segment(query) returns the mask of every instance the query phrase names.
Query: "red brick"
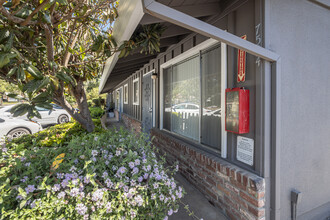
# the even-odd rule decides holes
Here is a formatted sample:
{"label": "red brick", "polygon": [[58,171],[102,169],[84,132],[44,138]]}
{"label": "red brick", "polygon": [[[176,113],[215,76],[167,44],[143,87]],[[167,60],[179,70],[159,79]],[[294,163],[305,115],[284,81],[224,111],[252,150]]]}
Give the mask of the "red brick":
{"label": "red brick", "polygon": [[265,214],[265,209],[261,208],[263,209],[257,209],[250,206],[248,206],[248,211],[255,216],[259,218],[264,216]]}
{"label": "red brick", "polygon": [[210,165],[206,165],[206,168],[210,171],[215,173],[216,172],[215,168]]}
{"label": "red brick", "polygon": [[210,185],[215,186],[216,186],[216,182],[211,178],[210,177],[206,177],[206,180]]}
{"label": "red brick", "polygon": [[237,210],[239,209],[239,205],[230,199],[229,197],[225,196],[224,198],[226,203],[228,203],[231,208]]}
{"label": "red brick", "polygon": [[226,189],[220,184],[217,184],[217,188],[222,192],[227,195],[230,196],[230,192]]}
{"label": "red brick", "polygon": [[257,200],[254,198],[253,198],[247,194],[242,191],[240,191],[240,196],[246,201],[250,203],[256,207],[263,207],[264,205],[264,201],[262,200]]}
{"label": "red brick", "polygon": [[241,183],[241,177],[242,177],[240,172],[237,172],[236,174],[236,178],[237,182]]}
{"label": "red brick", "polygon": [[255,191],[249,187],[246,189],[248,189],[247,191],[250,195],[259,200],[260,199],[264,198],[265,194],[265,193],[264,191],[258,192]]}
{"label": "red brick", "polygon": [[246,185],[247,187],[248,179],[244,174],[243,177],[243,184],[245,187]]}
{"label": "red brick", "polygon": [[230,191],[233,193],[238,195],[240,191],[240,190],[233,186],[227,182],[226,184],[225,182],[225,187]]}

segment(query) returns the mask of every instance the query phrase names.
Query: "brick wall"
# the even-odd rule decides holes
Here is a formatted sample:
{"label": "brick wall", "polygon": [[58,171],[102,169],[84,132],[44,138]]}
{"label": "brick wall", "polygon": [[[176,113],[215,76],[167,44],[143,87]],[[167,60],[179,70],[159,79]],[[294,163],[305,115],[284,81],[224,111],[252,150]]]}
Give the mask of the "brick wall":
{"label": "brick wall", "polygon": [[265,183],[264,179],[260,177],[221,159],[179,140],[168,134],[157,129],[153,129],[150,134],[154,136],[153,143],[156,147],[160,149],[162,153],[166,153],[167,161],[171,164],[178,161],[181,173],[196,187],[201,191],[212,204],[221,209],[230,219],[239,220],[265,219]]}
{"label": "brick wall", "polygon": [[122,120],[125,125],[128,129],[133,131],[133,132],[137,134],[141,132],[141,122],[140,122],[135,119],[134,119],[131,117],[123,113],[122,114]]}

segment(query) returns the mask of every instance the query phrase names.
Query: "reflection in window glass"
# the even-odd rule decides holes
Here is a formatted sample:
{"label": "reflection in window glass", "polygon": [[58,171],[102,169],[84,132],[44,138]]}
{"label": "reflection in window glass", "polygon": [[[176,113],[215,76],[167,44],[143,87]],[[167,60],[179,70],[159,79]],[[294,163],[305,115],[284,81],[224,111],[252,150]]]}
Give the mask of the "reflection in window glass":
{"label": "reflection in window glass", "polygon": [[171,96],[171,85],[172,81],[171,79],[172,74],[171,69],[173,68],[169,67],[171,68],[164,69],[163,79],[164,91],[164,105],[163,124],[163,128],[168,130],[171,131],[171,101],[172,103]]}
{"label": "reflection in window glass", "polygon": [[221,150],[221,119],[222,115],[221,104],[221,51],[219,46],[216,47],[206,51],[202,51],[201,56],[197,55],[167,68],[163,72],[163,92],[164,98],[163,121],[163,128],[188,138],[192,139],[210,147]]}
{"label": "reflection in window glass", "polygon": [[[173,66],[172,81],[172,116],[171,121],[172,127],[172,131],[179,134],[194,140],[199,140],[199,117],[200,95],[200,87],[199,60],[199,56],[195,56],[195,57],[180,63]],[[191,108],[192,105],[195,108]]]}
{"label": "reflection in window glass", "polygon": [[202,112],[203,110],[202,119],[202,135],[201,142],[206,145],[219,149],[221,148],[221,62],[220,64],[221,56],[221,52],[220,47],[210,51],[206,51],[202,53],[201,67],[202,73]]}
{"label": "reflection in window glass", "polygon": [[138,81],[133,81],[133,104],[138,105],[139,103],[139,81],[137,80]]}

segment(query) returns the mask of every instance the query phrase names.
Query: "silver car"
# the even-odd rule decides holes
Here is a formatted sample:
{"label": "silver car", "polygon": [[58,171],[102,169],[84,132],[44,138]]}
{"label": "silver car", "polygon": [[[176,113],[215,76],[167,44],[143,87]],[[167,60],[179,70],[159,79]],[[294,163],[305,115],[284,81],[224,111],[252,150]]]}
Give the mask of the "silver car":
{"label": "silver car", "polygon": [[[37,107],[36,108],[40,114],[41,115],[41,119],[37,118],[33,118],[32,120],[39,123],[43,126],[55,124],[60,124],[65,123],[69,121],[71,116],[68,112],[61,107],[57,105],[53,104],[53,109],[51,110],[43,108]],[[0,109],[0,116],[4,116],[6,117],[13,118],[12,114],[10,112],[11,108],[15,106],[16,105],[11,105],[9,106],[5,106],[1,108]],[[17,117],[19,119],[27,119],[26,115],[21,116]]]}

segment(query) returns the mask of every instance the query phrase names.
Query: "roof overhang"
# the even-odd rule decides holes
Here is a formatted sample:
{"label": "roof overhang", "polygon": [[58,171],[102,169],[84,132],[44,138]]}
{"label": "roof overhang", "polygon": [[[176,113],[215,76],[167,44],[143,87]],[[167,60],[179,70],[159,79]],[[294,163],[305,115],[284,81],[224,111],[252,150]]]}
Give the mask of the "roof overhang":
{"label": "roof overhang", "polygon": [[[276,54],[264,48],[250,42],[244,40],[239,37],[218,28],[202,20],[187,14],[172,7],[160,3],[154,0],[126,0],[120,2],[118,9],[119,16],[114,24],[113,33],[114,39],[120,44],[129,39],[137,28],[141,21],[145,23],[154,18],[158,21],[164,21],[175,25],[181,29],[175,29],[174,33],[181,31],[183,32],[188,30],[211,38],[227,44],[235,48],[243,50],[251,54],[272,62],[278,60],[279,56]],[[130,58],[131,57],[123,58],[118,62],[119,51],[107,60],[103,72],[99,88],[100,93],[108,92],[110,88],[114,87],[128,76],[142,67],[146,63],[145,59],[147,55],[140,57],[135,53],[135,66],[133,62],[129,62]],[[111,80],[108,79],[115,68],[115,74],[111,75]],[[157,56],[149,56],[149,61]],[[199,12],[199,10],[194,11],[191,9],[190,13]],[[168,32],[169,36],[171,33],[169,30]],[[168,42],[171,39],[167,38]],[[141,58],[140,62],[137,60]],[[213,4],[210,8],[214,7]]]}
{"label": "roof overhang", "polygon": [[[114,24],[112,36],[119,46],[125,41],[129,40],[135,30],[139,24],[144,14],[141,0],[124,0],[120,2],[118,9],[118,14],[120,15],[116,20]],[[120,52],[116,52],[112,56],[108,58],[104,67],[99,87],[99,92],[102,93],[104,87],[113,69],[119,58]]]}

